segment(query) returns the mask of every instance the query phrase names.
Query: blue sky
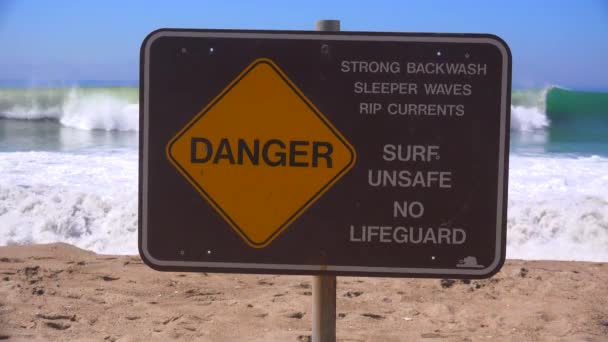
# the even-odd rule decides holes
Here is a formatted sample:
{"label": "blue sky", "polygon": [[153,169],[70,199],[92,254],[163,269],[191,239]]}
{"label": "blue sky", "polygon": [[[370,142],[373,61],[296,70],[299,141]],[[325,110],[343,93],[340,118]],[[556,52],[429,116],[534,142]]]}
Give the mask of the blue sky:
{"label": "blue sky", "polygon": [[608,90],[608,1],[599,0],[559,1],[330,1],[244,1],[192,1],[118,0],[89,1],[63,0],[0,0],[0,80],[15,79],[30,81],[111,80],[136,81],[138,76],[139,47],[143,38],[152,30],[163,27],[204,28],[281,29],[307,30],[313,28],[315,20],[332,18],[342,20],[342,30],[414,32],[472,32],[497,34],[507,41],[513,53],[513,85],[517,88],[537,87],[555,84],[576,89]]}

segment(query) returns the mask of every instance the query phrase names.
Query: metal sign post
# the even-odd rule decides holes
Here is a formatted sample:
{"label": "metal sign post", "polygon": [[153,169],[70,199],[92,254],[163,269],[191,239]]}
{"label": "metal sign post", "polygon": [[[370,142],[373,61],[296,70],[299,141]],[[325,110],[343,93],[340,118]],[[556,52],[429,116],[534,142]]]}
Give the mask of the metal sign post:
{"label": "metal sign post", "polygon": [[[336,341],[336,289],[337,283],[336,276],[332,275],[315,275],[313,279],[312,336],[312,341],[315,342]],[[340,31],[340,20],[318,20],[315,25],[317,31]]]}
{"label": "metal sign post", "polygon": [[337,283],[336,276],[330,275],[318,275],[313,277],[313,298],[312,321],[312,341],[317,342],[336,341],[336,287]]}

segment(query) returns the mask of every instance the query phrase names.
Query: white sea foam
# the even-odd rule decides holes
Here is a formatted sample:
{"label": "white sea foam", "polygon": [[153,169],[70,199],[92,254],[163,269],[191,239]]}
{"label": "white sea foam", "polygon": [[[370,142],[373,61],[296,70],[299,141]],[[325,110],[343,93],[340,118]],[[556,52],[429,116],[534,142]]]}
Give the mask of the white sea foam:
{"label": "white sea foam", "polygon": [[550,126],[550,122],[543,108],[535,107],[511,106],[511,130],[521,132],[533,132],[537,130],[541,130]]}
{"label": "white sea foam", "polygon": [[[137,254],[137,150],[124,150],[81,154],[46,152],[22,152],[0,153],[0,245],[42,243],[62,241],[100,253],[121,254]],[[507,258],[608,261],[608,158],[600,157],[578,158],[514,155],[510,160]]]}
{"label": "white sea foam", "polygon": [[122,99],[105,94],[94,94],[83,96],[79,94],[77,90],[72,90],[68,96],[62,107],[61,116],[59,120],[64,126],[88,130],[98,129],[107,130],[132,131],[138,130],[139,120],[139,107],[137,103],[130,103]]}
{"label": "white sea foam", "polygon": [[596,156],[584,158],[523,156],[510,156],[507,258],[608,261],[608,159]]}
{"label": "white sea foam", "polygon": [[546,113],[546,96],[551,87],[547,87],[539,91],[531,91],[527,93],[528,98],[517,101],[515,105],[511,104],[511,130],[514,131],[526,133],[533,133],[537,131],[547,129],[550,125],[550,121]]}
{"label": "white sea foam", "polygon": [[65,242],[100,253],[117,254],[137,254],[137,151],[113,153],[72,154],[48,152],[17,152],[0,154],[0,245],[60,242]]}
{"label": "white sea foam", "polygon": [[61,106],[43,107],[36,103],[32,103],[28,105],[15,105],[11,107],[11,108],[0,113],[0,118],[15,119],[29,120],[50,119],[60,119],[62,111]]}

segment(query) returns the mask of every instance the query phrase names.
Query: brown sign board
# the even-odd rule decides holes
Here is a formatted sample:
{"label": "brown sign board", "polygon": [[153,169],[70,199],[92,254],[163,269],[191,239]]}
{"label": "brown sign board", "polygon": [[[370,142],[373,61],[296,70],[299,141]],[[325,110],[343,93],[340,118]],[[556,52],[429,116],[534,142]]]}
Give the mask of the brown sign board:
{"label": "brown sign board", "polygon": [[151,33],[142,43],[140,73],[139,250],[144,261],[155,270],[176,271],[422,277],[484,278],[499,271],[505,257],[511,73],[511,56],[508,46],[497,36],[480,34],[434,34],[337,32],[211,30],[162,29]]}

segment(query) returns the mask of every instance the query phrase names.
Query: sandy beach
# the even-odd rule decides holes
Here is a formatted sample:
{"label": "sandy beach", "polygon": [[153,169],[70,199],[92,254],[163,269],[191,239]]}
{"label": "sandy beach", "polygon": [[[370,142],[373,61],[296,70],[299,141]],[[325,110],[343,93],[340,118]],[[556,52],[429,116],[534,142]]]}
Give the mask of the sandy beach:
{"label": "sandy beach", "polygon": [[[0,340],[23,341],[163,341],[171,340],[210,341],[309,341],[311,333],[311,276],[295,276],[185,273],[160,273],[149,268],[136,256],[118,256],[100,255],[65,244],[0,247]],[[337,333],[339,341],[604,341],[608,340],[608,264],[601,263],[509,260],[499,274],[488,280],[457,281],[434,279],[402,279],[338,277],[337,304]]]}

